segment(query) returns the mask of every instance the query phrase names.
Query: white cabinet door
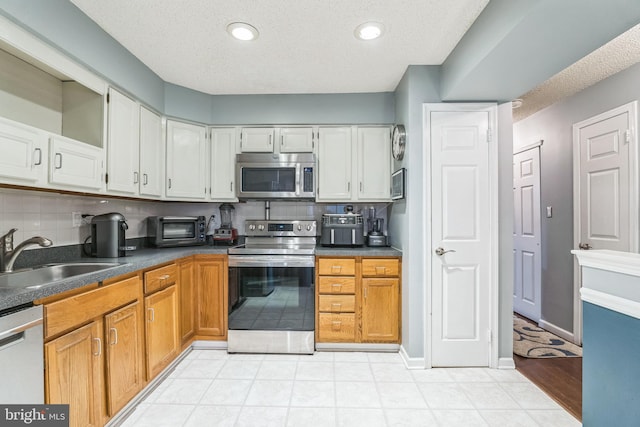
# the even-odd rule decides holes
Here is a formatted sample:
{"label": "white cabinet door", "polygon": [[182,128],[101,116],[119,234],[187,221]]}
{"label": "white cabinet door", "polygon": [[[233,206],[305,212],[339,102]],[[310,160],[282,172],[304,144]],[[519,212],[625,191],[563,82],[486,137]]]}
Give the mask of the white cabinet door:
{"label": "white cabinet door", "polygon": [[140,195],[158,197],[162,197],[164,163],[164,147],[162,135],[162,121],[160,116],[144,107],[140,106],[140,180],[139,191]]}
{"label": "white cabinet door", "polygon": [[168,120],[167,125],[167,182],[166,195],[171,198],[192,199],[204,199],[206,195],[207,180],[206,161],[206,127],[191,124]]}
{"label": "white cabinet door", "polygon": [[51,184],[56,184],[68,187],[97,190],[102,189],[102,177],[104,170],[104,153],[103,149],[60,136],[51,136],[50,141],[50,175],[49,180]]}
{"label": "white cabinet door", "polygon": [[108,136],[107,159],[107,190],[110,192],[130,194],[137,194],[139,179],[139,105],[133,100],[110,87],[108,102]]}
{"label": "white cabinet door", "polygon": [[210,199],[217,201],[237,201],[235,183],[236,143],[236,131],[232,128],[215,128],[211,130],[210,146],[211,148],[210,168],[211,172],[210,193]]}
{"label": "white cabinet door", "polygon": [[4,182],[31,185],[46,184],[47,160],[47,139],[46,134],[39,130],[7,119],[0,119],[0,180]]}
{"label": "white cabinet door", "polygon": [[320,127],[319,132],[318,155],[318,186],[316,196],[316,201],[340,201],[351,200],[352,195],[351,191],[352,169],[352,148],[351,127],[327,128]]}
{"label": "white cabinet door", "polygon": [[274,128],[243,128],[241,132],[241,152],[273,152],[274,148]]}
{"label": "white cabinet door", "polygon": [[358,180],[357,201],[390,201],[391,150],[390,131],[388,127],[360,127],[357,132],[358,136],[357,150]]}
{"label": "white cabinet door", "polygon": [[280,152],[285,153],[313,152],[313,128],[294,128],[281,128],[279,136],[280,142]]}

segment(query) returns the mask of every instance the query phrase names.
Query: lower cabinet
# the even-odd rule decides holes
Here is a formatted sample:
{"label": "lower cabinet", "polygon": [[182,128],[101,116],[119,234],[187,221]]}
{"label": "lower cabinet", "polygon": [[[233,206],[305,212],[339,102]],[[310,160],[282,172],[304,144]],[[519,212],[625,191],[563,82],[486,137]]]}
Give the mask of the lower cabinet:
{"label": "lower cabinet", "polygon": [[399,343],[400,329],[400,258],[331,257],[318,257],[316,265],[317,277],[317,294],[316,305],[317,317],[316,342],[323,343]]}
{"label": "lower cabinet", "polygon": [[196,255],[194,259],[195,268],[197,309],[196,322],[196,334],[199,339],[222,340],[227,340],[228,292],[227,280],[228,276],[228,264],[226,255]]}
{"label": "lower cabinet", "polygon": [[189,257],[176,261],[179,272],[179,292],[180,330],[181,344],[184,349],[195,335],[196,329],[196,290],[195,271],[193,257]]}
{"label": "lower cabinet", "polygon": [[98,427],[103,425],[105,420],[104,415],[103,377],[102,332],[102,320],[97,320],[45,344],[46,376],[46,402],[53,404],[70,404],[70,426],[94,426]]}
{"label": "lower cabinet", "polygon": [[145,297],[144,302],[146,317],[146,324],[145,331],[147,360],[146,358],[147,379],[151,380],[175,359],[178,355],[180,345],[178,311],[178,299],[177,286],[173,284],[163,289],[155,292]]}

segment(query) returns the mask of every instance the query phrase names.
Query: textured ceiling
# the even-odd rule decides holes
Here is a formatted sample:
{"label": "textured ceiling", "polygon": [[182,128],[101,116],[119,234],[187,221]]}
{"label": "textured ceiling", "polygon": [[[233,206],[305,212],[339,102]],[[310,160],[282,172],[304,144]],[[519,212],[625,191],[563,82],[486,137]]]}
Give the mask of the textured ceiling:
{"label": "textured ceiling", "polygon": [[588,87],[614,74],[640,62],[640,25],[637,25],[562,71],[558,73],[537,87],[520,97],[523,102],[520,108],[514,109],[513,114],[514,122],[521,120],[542,109],[564,98],[571,96]]}
{"label": "textured ceiling", "polygon": [[[441,65],[490,0],[263,0],[108,0],[70,0],[75,5],[165,81],[210,94],[263,94],[383,92],[395,90],[408,65]],[[226,32],[226,26],[235,20],[250,23],[260,31],[260,37],[252,42],[242,42],[232,39]],[[382,38],[372,41],[359,41],[354,36],[355,27],[366,21],[381,21],[386,29]]]}

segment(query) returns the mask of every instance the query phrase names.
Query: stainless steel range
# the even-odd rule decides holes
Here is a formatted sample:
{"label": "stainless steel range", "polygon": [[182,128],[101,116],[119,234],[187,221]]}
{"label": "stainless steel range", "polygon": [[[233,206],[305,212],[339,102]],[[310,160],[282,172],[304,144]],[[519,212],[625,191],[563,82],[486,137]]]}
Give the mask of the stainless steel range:
{"label": "stainless steel range", "polygon": [[315,300],[315,271],[316,221],[308,220],[245,220],[245,245],[229,248],[229,312],[228,351],[244,353],[285,353],[310,354],[314,352]]}

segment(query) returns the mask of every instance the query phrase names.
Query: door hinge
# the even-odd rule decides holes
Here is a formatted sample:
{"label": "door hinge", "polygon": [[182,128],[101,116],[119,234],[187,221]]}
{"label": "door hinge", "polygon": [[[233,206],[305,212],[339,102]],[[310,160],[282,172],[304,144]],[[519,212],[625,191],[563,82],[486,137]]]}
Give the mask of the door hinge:
{"label": "door hinge", "polygon": [[490,345],[492,342],[492,332],[489,328],[487,331],[487,341]]}
{"label": "door hinge", "polygon": [[109,178],[109,177],[108,173],[105,173],[105,183],[108,184]]}
{"label": "door hinge", "polygon": [[110,93],[108,92],[106,96],[106,102],[109,103],[110,101]]}
{"label": "door hinge", "polygon": [[626,143],[630,143],[631,141],[631,130],[629,129],[628,128],[625,132],[625,141]]}
{"label": "door hinge", "polygon": [[487,131],[487,142],[492,142],[492,132],[491,128],[488,128]]}

